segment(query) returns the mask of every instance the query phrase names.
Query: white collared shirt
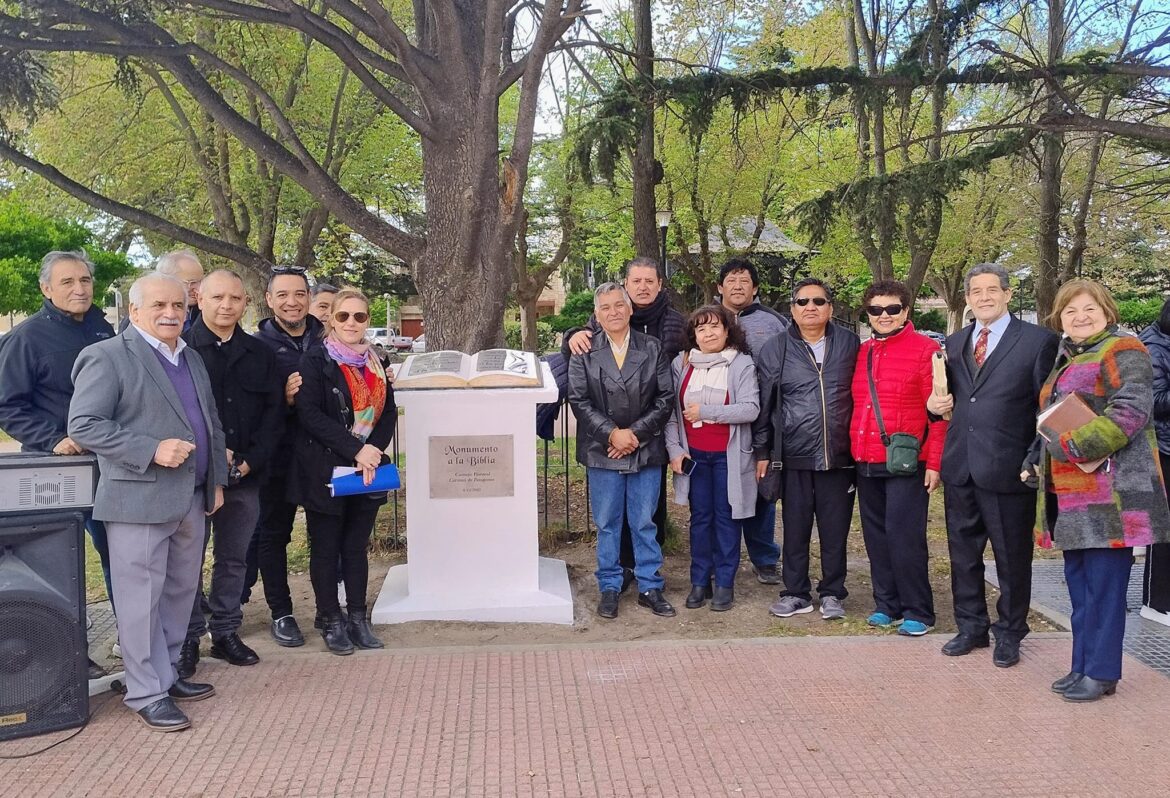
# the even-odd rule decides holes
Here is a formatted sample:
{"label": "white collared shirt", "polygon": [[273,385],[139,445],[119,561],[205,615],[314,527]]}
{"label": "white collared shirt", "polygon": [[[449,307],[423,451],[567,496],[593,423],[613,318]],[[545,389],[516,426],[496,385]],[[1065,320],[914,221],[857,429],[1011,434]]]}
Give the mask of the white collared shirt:
{"label": "white collared shirt", "polygon": [[[1012,317],[1010,313],[1006,313],[988,326],[989,332],[984,362],[992,353],[997,344],[1005,332],[1011,321]],[[971,351],[974,352],[974,347],[977,345],[979,336],[984,326],[980,323],[976,321],[971,341]]]}
{"label": "white collared shirt", "polygon": [[180,337],[173,352],[168,345],[159,339],[143,330],[143,329],[134,323],[133,327],[138,332],[151,348],[160,351],[163,355],[172,365],[177,366],[180,364],[180,355],[187,345],[185,341]]}
{"label": "white collared shirt", "polygon": [[631,328],[627,328],[626,334],[623,340],[620,344],[606,333],[607,338],[609,341],[611,349],[618,354],[624,354],[628,346],[631,339]]}

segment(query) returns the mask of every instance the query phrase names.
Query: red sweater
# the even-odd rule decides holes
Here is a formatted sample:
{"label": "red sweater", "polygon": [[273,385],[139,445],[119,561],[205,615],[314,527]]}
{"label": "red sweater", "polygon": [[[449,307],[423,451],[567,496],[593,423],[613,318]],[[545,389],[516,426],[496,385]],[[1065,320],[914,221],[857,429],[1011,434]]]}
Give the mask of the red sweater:
{"label": "red sweater", "polygon": [[888,338],[880,339],[873,337],[863,343],[859,349],[852,385],[854,408],[850,428],[852,456],[860,463],[885,463],[886,455],[873,407],[867,380],[867,360],[872,349],[874,379],[887,435],[901,432],[913,434],[922,442],[920,460],[925,461],[927,469],[939,471],[948,423],[944,421],[929,422],[925,404],[932,390],[931,355],[941,347],[934,341],[914,331],[912,324],[908,322],[904,329]]}

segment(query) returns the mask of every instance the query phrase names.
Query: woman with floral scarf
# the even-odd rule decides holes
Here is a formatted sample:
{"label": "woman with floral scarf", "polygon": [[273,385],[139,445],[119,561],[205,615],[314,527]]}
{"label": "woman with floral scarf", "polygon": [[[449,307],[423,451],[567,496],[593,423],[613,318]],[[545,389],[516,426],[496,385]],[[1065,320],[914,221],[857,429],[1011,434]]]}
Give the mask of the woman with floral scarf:
{"label": "woman with floral scarf", "polygon": [[[327,487],[335,467],[356,467],[369,485],[392,439],[396,426],[397,412],[389,377],[365,336],[369,322],[369,302],[361,292],[346,288],[335,295],[326,327],[325,346],[307,351],[300,364],[302,384],[296,399],[299,426],[289,499],[305,507],[310,551],[310,575],[316,599],[318,625],[328,649],[335,654],[350,654],[357,648],[380,648],[384,645],[372,632],[367,613],[368,544],[379,507],[386,502],[386,492],[332,498]],[[348,619],[341,614],[337,590],[339,555],[347,599]]]}
{"label": "woman with floral scarf", "polygon": [[729,311],[720,305],[709,305],[696,310],[687,321],[686,334],[689,350],[678,354],[672,365],[676,398],[674,411],[666,426],[666,443],[674,478],[675,502],[691,506],[690,535],[692,588],[685,605],[692,610],[703,606],[709,598],[713,611],[726,611],[734,605],[734,580],[740,557],[740,520],[754,515],[757,493],[751,427],[759,412],[759,396],[755,368],[744,333]]}

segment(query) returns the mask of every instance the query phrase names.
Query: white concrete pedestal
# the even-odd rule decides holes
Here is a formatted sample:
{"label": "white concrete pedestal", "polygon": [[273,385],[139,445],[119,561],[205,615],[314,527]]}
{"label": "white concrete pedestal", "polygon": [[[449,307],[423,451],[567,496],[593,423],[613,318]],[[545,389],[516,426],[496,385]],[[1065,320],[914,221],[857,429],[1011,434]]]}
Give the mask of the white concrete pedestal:
{"label": "white concrete pedestal", "polygon": [[[545,384],[543,388],[404,390],[396,392],[396,402],[406,410],[404,445],[406,455],[408,563],[390,569],[371,615],[375,625],[420,620],[444,620],[573,624],[572,599],[565,562],[539,556],[538,533],[535,405],[557,400],[557,388],[548,367],[543,364]],[[433,497],[430,481],[432,437],[461,436],[511,436],[513,452],[512,496]]]}

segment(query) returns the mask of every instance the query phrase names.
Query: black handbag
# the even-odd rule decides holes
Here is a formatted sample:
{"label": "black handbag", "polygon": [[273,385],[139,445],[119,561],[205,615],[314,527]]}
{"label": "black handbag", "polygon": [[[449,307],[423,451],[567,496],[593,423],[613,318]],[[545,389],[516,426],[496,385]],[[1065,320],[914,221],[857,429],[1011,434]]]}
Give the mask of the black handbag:
{"label": "black handbag", "polygon": [[778,410],[772,414],[774,418],[778,414],[780,421],[774,432],[773,443],[768,470],[763,478],[759,480],[757,487],[758,496],[767,502],[774,503],[783,499],[783,465],[782,458],[784,429],[783,424],[783,412],[780,406],[779,386],[782,379],[787,352],[787,331],[781,331],[781,340],[780,371],[772,388],[774,400],[771,405]]}
{"label": "black handbag", "polygon": [[912,434],[899,432],[891,436],[887,434],[881,412],[873,375],[873,349],[871,345],[867,358],[867,376],[869,389],[882,442],[886,450],[886,469],[889,474],[895,476],[913,475],[918,472],[920,446],[921,444],[918,438]]}

